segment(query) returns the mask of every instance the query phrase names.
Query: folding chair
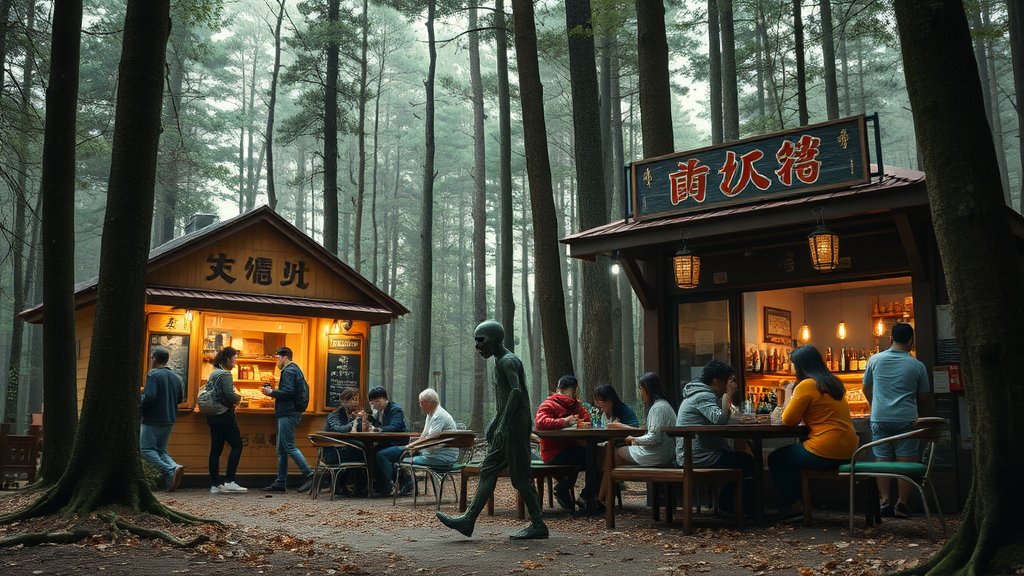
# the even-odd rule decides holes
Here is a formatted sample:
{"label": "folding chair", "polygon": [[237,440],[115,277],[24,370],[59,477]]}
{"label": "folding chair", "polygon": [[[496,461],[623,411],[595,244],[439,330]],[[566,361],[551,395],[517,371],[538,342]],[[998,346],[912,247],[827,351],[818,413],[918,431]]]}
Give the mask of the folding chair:
{"label": "folding chair", "polygon": [[[345,470],[363,468],[367,473],[367,486],[372,486],[372,480],[369,476],[369,471],[367,466],[365,449],[360,445],[318,434],[310,434],[308,437],[311,444],[318,449],[317,463],[314,469],[313,484],[309,494],[311,499],[317,499],[323,474],[330,474],[331,480],[331,501],[334,499],[338,474]],[[342,461],[341,449],[356,449],[363,457],[362,461]],[[333,451],[335,463],[329,465],[325,460],[324,455]]]}

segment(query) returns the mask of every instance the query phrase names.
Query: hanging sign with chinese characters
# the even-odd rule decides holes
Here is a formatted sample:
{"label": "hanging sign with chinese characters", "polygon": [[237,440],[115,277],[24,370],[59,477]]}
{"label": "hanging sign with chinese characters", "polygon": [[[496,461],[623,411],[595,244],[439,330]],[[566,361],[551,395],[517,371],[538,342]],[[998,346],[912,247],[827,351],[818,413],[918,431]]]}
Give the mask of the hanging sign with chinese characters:
{"label": "hanging sign with chinese characters", "polygon": [[205,281],[231,285],[241,279],[243,285],[272,286],[276,284],[305,290],[309,285],[307,277],[309,267],[305,260],[292,260],[275,261],[274,257],[249,254],[237,254],[221,252],[209,253],[206,260],[207,266]]}
{"label": "hanging sign with chinese characters", "polygon": [[693,151],[634,162],[631,169],[633,214],[637,221],[689,212],[700,211],[732,205],[753,203],[828,188],[839,188],[869,182],[865,118],[858,116]]}

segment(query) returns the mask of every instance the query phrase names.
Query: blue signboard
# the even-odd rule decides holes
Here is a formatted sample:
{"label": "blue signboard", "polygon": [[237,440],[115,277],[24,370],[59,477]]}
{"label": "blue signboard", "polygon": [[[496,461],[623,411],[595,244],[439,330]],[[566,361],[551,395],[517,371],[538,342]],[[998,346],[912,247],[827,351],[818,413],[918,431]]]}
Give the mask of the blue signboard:
{"label": "blue signboard", "polygon": [[831,122],[803,127],[795,130],[743,140],[717,146],[639,161],[631,165],[630,187],[634,218],[639,221],[670,215],[765,201],[827,188],[835,189],[869,182],[869,168],[864,115]]}

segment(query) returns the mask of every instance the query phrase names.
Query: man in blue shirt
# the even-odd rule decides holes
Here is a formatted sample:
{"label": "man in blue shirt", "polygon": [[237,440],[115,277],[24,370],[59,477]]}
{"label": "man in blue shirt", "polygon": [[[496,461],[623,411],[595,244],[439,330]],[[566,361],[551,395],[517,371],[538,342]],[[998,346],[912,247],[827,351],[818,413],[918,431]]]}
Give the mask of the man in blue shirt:
{"label": "man in blue shirt", "polygon": [[[909,354],[914,342],[914,331],[912,325],[905,323],[897,323],[892,327],[889,349],[871,357],[863,377],[863,391],[871,407],[871,420],[872,440],[876,441],[909,431],[918,417],[918,407],[929,390],[929,382],[925,365]],[[910,483],[902,480],[898,481],[898,500],[894,507],[890,502],[890,478],[878,476],[877,480],[881,500],[880,504],[882,515],[906,518],[911,515],[906,503],[913,487]],[[902,440],[873,447],[876,461],[885,462],[913,462],[919,459],[917,440]]]}
{"label": "man in blue shirt", "polygon": [[172,492],[178,488],[183,476],[183,466],[179,465],[171,458],[166,449],[173,426],[176,421],[177,406],[184,400],[185,389],[179,377],[168,367],[169,353],[165,348],[154,348],[151,354],[151,370],[147,375],[144,390],[140,402],[140,409],[142,421],[140,436],[140,450],[143,458],[163,474],[166,479],[168,492]]}
{"label": "man in blue shirt", "polygon": [[278,473],[274,482],[261,490],[268,492],[284,492],[287,485],[289,455],[293,459],[306,479],[298,491],[303,492],[310,490],[312,485],[313,471],[308,465],[304,457],[295,444],[295,431],[308,404],[309,398],[308,385],[301,370],[293,360],[293,351],[287,347],[280,347],[274,353],[280,373],[279,385],[275,391],[268,383],[262,389],[262,393],[275,399],[275,414],[278,424],[277,444],[278,464]]}

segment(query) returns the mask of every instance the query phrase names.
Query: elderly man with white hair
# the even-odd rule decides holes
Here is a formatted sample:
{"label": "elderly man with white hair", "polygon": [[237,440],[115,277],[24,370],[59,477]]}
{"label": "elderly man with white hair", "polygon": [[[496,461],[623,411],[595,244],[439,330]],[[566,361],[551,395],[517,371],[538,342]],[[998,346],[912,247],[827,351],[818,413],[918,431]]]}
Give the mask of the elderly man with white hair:
{"label": "elderly man with white hair", "polygon": [[[423,430],[419,438],[406,446],[407,450],[416,448],[418,444],[425,443],[443,431],[453,431],[457,429],[456,424],[452,416],[441,406],[437,392],[428,387],[419,394],[419,406],[426,416]],[[426,448],[418,455],[414,457],[406,457],[402,462],[426,466],[448,466],[455,462],[458,456],[458,449],[451,447],[436,447],[432,448]]]}

